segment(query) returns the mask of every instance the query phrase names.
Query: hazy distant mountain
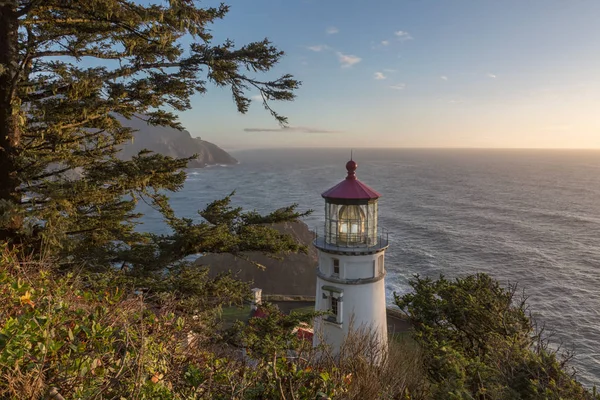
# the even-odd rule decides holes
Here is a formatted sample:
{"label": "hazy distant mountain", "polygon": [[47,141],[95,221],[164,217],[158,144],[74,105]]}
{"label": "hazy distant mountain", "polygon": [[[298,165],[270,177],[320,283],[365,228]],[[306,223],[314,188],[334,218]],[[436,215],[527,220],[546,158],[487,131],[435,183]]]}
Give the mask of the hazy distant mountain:
{"label": "hazy distant mountain", "polygon": [[189,168],[201,168],[207,165],[222,164],[236,164],[237,160],[230,155],[225,151],[214,144],[197,138],[193,138],[187,130],[179,131],[175,129],[167,127],[151,126],[143,121],[134,118],[130,120],[124,119],[121,121],[124,126],[128,126],[138,130],[134,134],[134,140],[124,145],[121,154],[122,159],[128,159],[143,149],[147,149],[168,156],[180,158],[192,156],[194,154],[198,154],[198,158],[187,163]]}

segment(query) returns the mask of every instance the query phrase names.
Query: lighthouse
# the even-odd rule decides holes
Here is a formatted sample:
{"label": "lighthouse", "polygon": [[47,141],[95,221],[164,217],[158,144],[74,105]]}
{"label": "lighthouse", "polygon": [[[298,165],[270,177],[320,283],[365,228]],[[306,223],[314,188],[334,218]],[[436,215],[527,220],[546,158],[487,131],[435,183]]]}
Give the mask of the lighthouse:
{"label": "lighthouse", "polygon": [[381,195],[358,180],[356,175],[357,163],[351,159],[346,165],[347,175],[343,181],[322,193],[325,203],[325,223],[323,234],[318,235],[313,244],[318,250],[318,261],[315,310],[328,312],[325,316],[316,319],[313,342],[315,346],[324,342],[330,346],[333,353],[337,354],[351,329],[355,331],[362,330],[368,331],[382,348],[387,344],[387,324],[385,290],[385,270],[384,255],[388,245],[388,241],[378,228],[378,200]]}

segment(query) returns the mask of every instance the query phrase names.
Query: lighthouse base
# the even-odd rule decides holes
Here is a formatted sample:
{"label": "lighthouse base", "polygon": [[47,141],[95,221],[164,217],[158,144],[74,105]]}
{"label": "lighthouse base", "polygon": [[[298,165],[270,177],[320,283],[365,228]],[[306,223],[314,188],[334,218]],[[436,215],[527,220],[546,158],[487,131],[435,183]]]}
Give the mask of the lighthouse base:
{"label": "lighthouse base", "polygon": [[387,349],[387,318],[385,298],[385,280],[381,279],[367,284],[345,284],[338,281],[333,282],[317,277],[317,294],[315,306],[315,310],[329,313],[316,319],[314,328],[313,345],[325,347],[327,352],[334,356],[344,355],[344,352],[362,349],[369,358],[380,359],[381,352]]}

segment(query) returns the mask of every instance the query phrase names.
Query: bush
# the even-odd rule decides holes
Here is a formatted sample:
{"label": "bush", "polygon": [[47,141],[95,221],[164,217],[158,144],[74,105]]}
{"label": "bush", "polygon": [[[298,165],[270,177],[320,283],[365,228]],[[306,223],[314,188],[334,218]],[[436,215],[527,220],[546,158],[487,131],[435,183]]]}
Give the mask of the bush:
{"label": "bush", "polygon": [[[453,281],[415,278],[412,282],[415,292],[395,299],[409,316],[414,326],[414,338],[391,339],[386,352],[375,346],[369,330],[353,330],[342,347],[341,354],[333,356],[326,347],[313,349],[311,343],[300,339],[293,333],[296,326],[311,319],[315,313],[286,315],[267,305],[265,318],[256,318],[228,333],[218,323],[219,309],[228,296],[217,297],[215,292],[232,283],[237,303],[244,297],[242,287],[223,277],[211,282],[201,270],[165,278],[160,284],[153,283],[142,293],[115,274],[90,275],[64,274],[54,269],[51,264],[37,261],[19,262],[5,250],[0,261],[0,398],[46,399],[49,393],[58,393],[66,399],[96,398],[175,399],[394,399],[413,400],[436,399],[549,399],[590,400],[599,398],[581,386],[568,371],[567,359],[552,351],[534,330],[522,302],[514,303],[514,288],[504,289],[484,274]],[[181,279],[187,282],[183,291],[166,292]]]}
{"label": "bush", "polygon": [[[19,262],[8,252],[4,252],[0,265],[0,398],[45,398],[51,392],[58,393],[66,399],[111,398],[180,399],[311,399],[343,396],[349,383],[345,374],[332,366],[328,371],[311,363],[312,357],[288,357],[287,353],[272,352],[291,338],[292,323],[285,324],[285,317],[273,314],[278,323],[267,320],[249,327],[262,327],[262,333],[271,338],[270,346],[259,346],[256,341],[251,346],[262,351],[249,360],[242,355],[241,349],[225,344],[216,323],[218,304],[207,301],[194,301],[193,304],[207,306],[203,310],[181,307],[190,303],[190,298],[161,293],[140,293],[109,275],[97,275],[95,280],[69,273],[64,275],[54,270],[50,264],[39,262]],[[245,331],[241,342],[251,343],[257,336]]]}
{"label": "bush", "polygon": [[562,355],[550,350],[547,342],[534,327],[526,312],[525,299],[516,300],[516,286],[505,288],[485,274],[478,274],[450,281],[442,277],[437,281],[417,277],[410,282],[415,292],[395,297],[397,305],[406,312],[415,328],[414,337],[423,352],[423,367],[431,384],[431,398],[436,399],[555,399],[584,400],[600,398],[584,388],[573,376],[568,367],[569,355]]}
{"label": "bush", "polygon": [[107,286],[100,290],[86,290],[80,279],[72,274],[60,276],[41,263],[18,264],[5,253],[0,278],[2,311],[0,315],[0,375],[0,395],[15,398],[39,398],[52,387],[58,388],[59,393],[68,398],[114,397],[124,393],[155,397],[167,389],[180,385],[188,364],[201,353],[186,345],[188,331],[202,331],[202,325],[176,315],[166,297],[154,303],[153,310],[142,296],[127,292],[121,288]]}

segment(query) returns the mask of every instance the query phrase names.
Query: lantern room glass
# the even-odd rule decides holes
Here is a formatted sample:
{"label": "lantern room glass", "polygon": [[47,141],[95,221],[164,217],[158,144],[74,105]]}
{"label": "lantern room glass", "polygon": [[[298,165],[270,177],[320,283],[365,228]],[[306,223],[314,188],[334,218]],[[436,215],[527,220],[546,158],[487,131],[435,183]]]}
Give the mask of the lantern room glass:
{"label": "lantern room glass", "polygon": [[336,204],[332,202],[326,202],[325,207],[325,239],[328,244],[345,247],[357,247],[374,245],[377,241],[377,200],[371,200],[362,204]]}
{"label": "lantern room glass", "polygon": [[359,205],[345,205],[340,207],[338,219],[338,235],[339,241],[351,244],[361,243],[365,241],[365,225],[366,215]]}

